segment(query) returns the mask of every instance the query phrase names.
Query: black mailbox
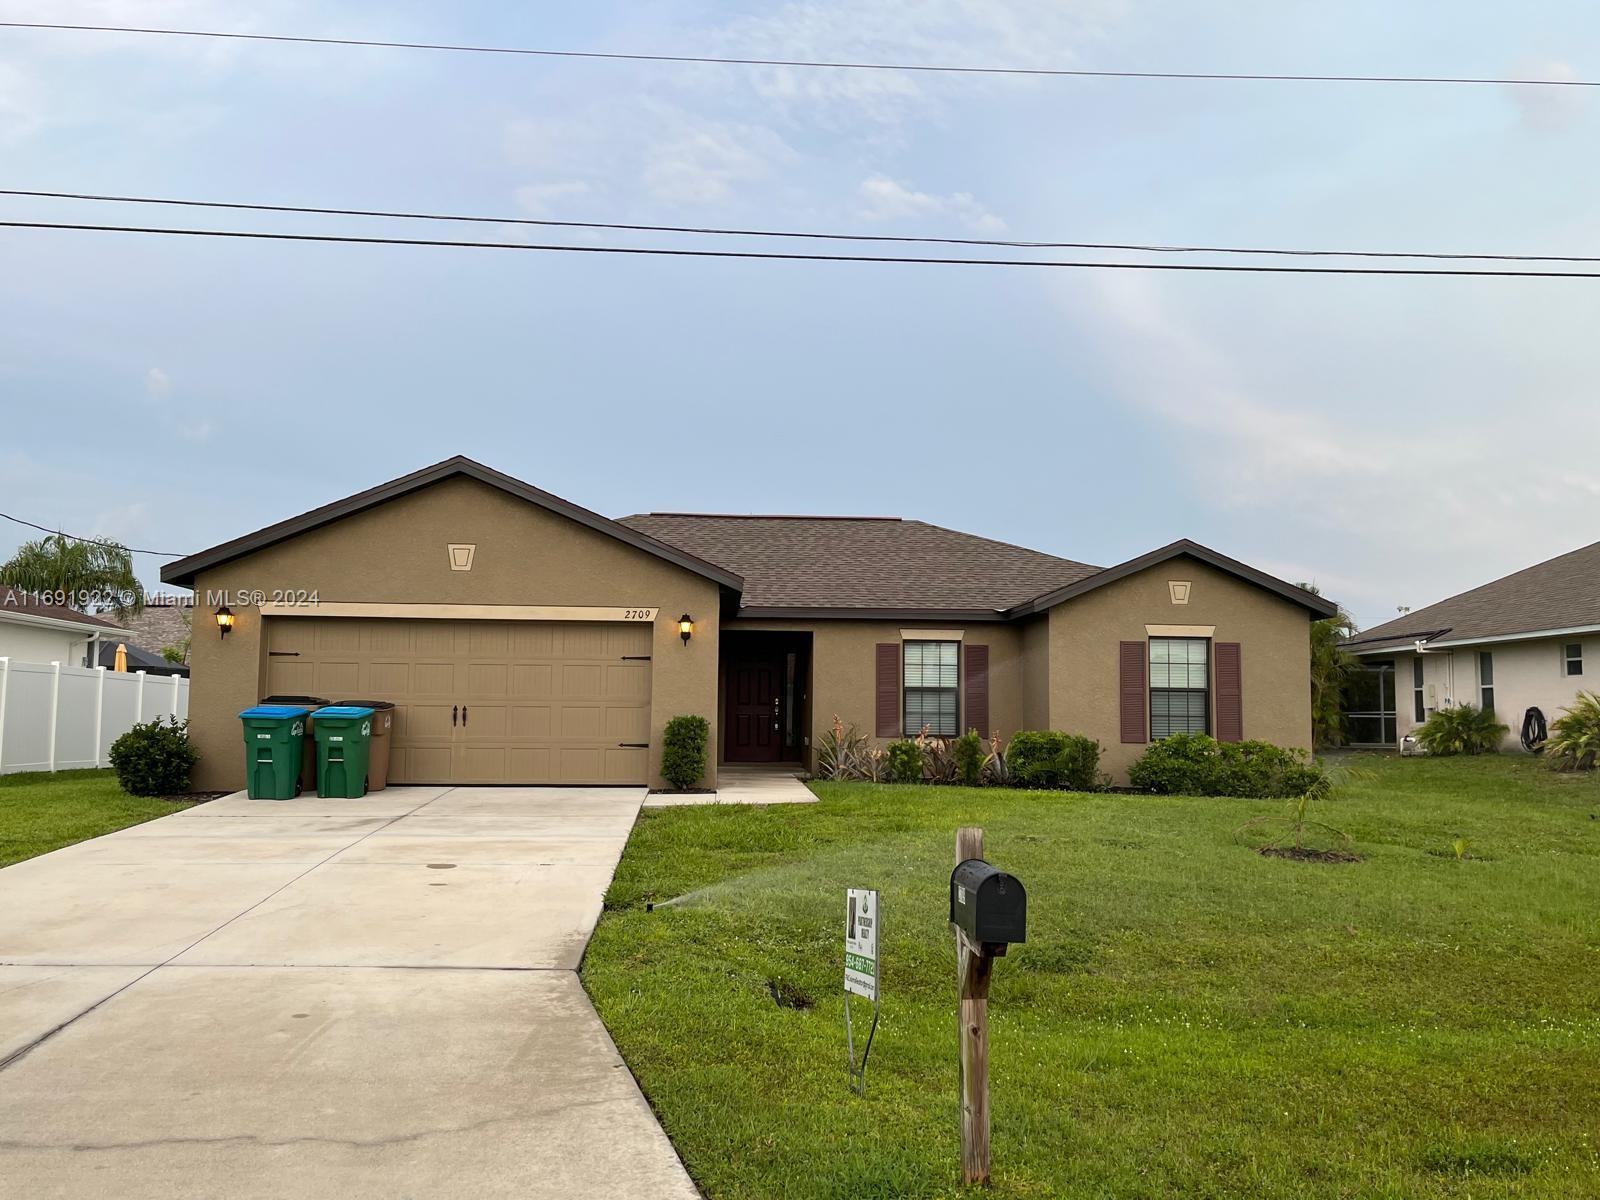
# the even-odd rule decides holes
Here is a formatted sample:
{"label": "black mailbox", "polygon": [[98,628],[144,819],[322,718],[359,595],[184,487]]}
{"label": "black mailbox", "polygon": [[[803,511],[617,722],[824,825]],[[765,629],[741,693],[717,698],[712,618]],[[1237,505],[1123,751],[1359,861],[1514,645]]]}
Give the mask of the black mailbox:
{"label": "black mailbox", "polygon": [[975,943],[992,944],[1021,943],[1026,941],[1026,890],[1019,880],[981,859],[969,859],[955,867],[950,880],[950,920]]}

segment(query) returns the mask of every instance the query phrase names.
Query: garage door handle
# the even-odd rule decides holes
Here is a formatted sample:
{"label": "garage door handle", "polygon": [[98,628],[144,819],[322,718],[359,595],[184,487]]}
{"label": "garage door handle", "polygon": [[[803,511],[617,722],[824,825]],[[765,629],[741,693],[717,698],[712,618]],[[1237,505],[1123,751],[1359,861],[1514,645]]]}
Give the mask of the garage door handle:
{"label": "garage door handle", "polygon": [[462,704],[461,709],[461,723],[463,728],[466,727],[468,720],[468,706]]}
{"label": "garage door handle", "polygon": [[618,743],[619,748],[640,748],[649,749],[649,743]]}
{"label": "garage door handle", "polygon": [[452,724],[453,728],[457,724],[458,716],[458,706],[452,705]]}

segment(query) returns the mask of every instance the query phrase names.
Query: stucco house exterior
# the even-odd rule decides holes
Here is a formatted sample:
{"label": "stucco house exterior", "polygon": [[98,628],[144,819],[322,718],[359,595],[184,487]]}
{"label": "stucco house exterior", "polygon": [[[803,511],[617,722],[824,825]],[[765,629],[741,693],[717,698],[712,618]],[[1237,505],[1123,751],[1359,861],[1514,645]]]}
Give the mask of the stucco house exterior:
{"label": "stucco house exterior", "polygon": [[59,662],[66,666],[95,665],[101,645],[114,644],[129,637],[129,631],[108,619],[82,613],[66,606],[50,603],[39,596],[0,584],[0,656],[22,662],[46,664]]}
{"label": "stucco house exterior", "polygon": [[[1154,737],[1186,729],[1310,748],[1309,621],[1334,613],[1330,602],[1187,540],[1105,569],[906,519],[644,513],[614,521],[460,456],[168,565],[162,581],[195,589],[190,728],[202,756],[196,787],[238,787],[243,774],[238,712],[270,694],[392,700],[397,706],[390,776],[392,782],[658,784],[662,728],[675,714],[703,714],[712,725],[711,780],[721,763],[810,763],[814,739],[836,716],[874,736],[1053,728],[1091,735],[1105,746],[1103,767],[1120,777]],[[224,637],[214,617],[226,605],[234,622]]]}
{"label": "stucco house exterior", "polygon": [[1584,690],[1596,690],[1600,674],[1600,543],[1594,543],[1412,612],[1356,635],[1344,644],[1367,668],[1345,701],[1350,738],[1355,745],[1394,746],[1441,707],[1467,704],[1490,709],[1509,727],[1505,748],[1518,747],[1527,710],[1537,707],[1549,723]]}

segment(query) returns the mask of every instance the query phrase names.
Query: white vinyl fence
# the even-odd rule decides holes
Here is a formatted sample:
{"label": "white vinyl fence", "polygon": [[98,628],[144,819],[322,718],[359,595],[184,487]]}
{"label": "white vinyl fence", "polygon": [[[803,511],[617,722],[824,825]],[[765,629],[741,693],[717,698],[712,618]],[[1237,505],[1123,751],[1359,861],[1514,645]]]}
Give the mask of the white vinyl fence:
{"label": "white vinyl fence", "polygon": [[0,774],[109,766],[109,745],[136,724],[174,715],[182,721],[188,714],[189,680],[180,676],[152,676],[94,668],[20,662],[0,656]]}

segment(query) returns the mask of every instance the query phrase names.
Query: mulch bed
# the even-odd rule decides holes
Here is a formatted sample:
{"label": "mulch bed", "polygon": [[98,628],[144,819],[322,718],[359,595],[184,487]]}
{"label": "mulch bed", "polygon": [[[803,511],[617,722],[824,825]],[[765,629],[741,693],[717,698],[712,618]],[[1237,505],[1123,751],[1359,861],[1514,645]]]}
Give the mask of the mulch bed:
{"label": "mulch bed", "polygon": [[704,788],[698,788],[676,789],[669,788],[665,789],[650,789],[648,794],[653,795],[709,795],[716,794],[716,789]]}
{"label": "mulch bed", "polygon": [[1317,850],[1306,847],[1264,847],[1258,851],[1261,855],[1288,859],[1296,861],[1330,863],[1350,863],[1363,861],[1361,856],[1341,850]]}
{"label": "mulch bed", "polygon": [[164,801],[176,803],[201,803],[217,799],[232,794],[230,791],[222,790],[220,791],[199,791],[186,793],[163,795],[157,798]]}

